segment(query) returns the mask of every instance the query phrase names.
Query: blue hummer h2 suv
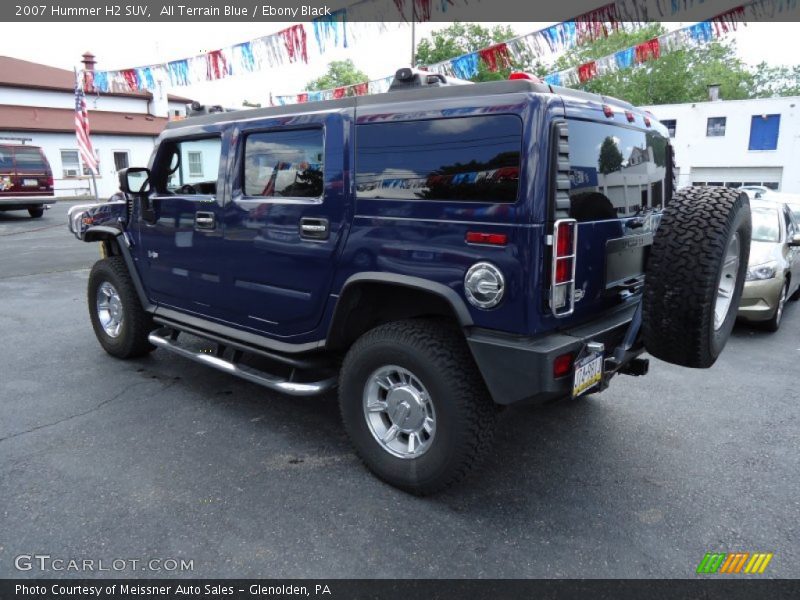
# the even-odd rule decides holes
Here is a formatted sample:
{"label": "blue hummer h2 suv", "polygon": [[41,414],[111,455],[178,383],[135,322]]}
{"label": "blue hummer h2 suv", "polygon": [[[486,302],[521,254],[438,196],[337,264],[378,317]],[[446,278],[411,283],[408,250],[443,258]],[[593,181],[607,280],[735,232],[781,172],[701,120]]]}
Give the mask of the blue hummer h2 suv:
{"label": "blue hummer h2 suv", "polygon": [[140,357],[157,347],[292,396],[318,395],[337,386],[343,423],[360,458],[382,480],[416,494],[431,494],[461,479],[490,446],[498,408],[518,402],[543,402],[605,389],[614,374],[645,375],[649,364],[642,352],[686,367],[711,367],[732,330],[749,255],[750,213],[746,194],[715,187],[674,189],[674,160],[666,130],[654,117],[616,99],[550,86],[528,78],[461,86],[435,75],[401,68],[388,94],[240,111],[207,109],[169,126],[159,138],[148,167],[122,170],[119,179],[127,200],[72,208],[68,226],[81,241],[100,242],[102,258],[92,268],[88,284],[89,313],[98,341],[108,353],[121,358]]}

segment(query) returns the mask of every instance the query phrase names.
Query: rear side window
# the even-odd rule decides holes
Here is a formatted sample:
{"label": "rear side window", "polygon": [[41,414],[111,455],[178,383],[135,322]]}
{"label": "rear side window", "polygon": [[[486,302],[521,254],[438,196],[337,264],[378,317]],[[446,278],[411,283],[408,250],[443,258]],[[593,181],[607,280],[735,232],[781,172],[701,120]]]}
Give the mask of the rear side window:
{"label": "rear side window", "polygon": [[644,132],[639,130],[593,122],[572,120],[569,124],[570,182],[570,216],[579,221],[605,220],[631,216],[644,209],[663,207],[667,176],[666,159],[666,138],[653,131]]}
{"label": "rear side window", "polygon": [[43,157],[38,149],[34,148],[30,148],[16,147],[15,152],[16,166],[18,171],[32,170],[39,171],[47,171],[47,166]]}
{"label": "rear side window", "polygon": [[506,203],[515,202],[518,194],[522,133],[522,120],[513,114],[418,121],[361,124],[356,127],[356,185],[358,198]]}
{"label": "rear side window", "polygon": [[244,182],[244,194],[248,196],[318,198],[323,194],[323,133],[321,129],[309,129],[305,130],[289,130],[254,133],[247,136],[245,143]]}

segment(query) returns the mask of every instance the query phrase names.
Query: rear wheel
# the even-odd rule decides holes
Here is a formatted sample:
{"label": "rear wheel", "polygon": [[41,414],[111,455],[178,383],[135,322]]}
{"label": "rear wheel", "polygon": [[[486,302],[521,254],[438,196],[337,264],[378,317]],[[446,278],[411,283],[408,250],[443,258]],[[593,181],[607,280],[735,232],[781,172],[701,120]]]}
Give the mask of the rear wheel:
{"label": "rear wheel", "polygon": [[339,402],[344,426],[364,463],[380,478],[394,486],[419,495],[434,493],[459,481],[475,466],[490,447],[493,436],[496,412],[484,383],[477,370],[461,333],[446,323],[433,320],[414,319],[386,324],[369,331],[356,342],[346,356],[340,376]]}
{"label": "rear wheel", "polygon": [[779,330],[788,294],[789,282],[787,281],[782,288],[778,300],[778,304],[775,313],[772,318],[764,323],[764,328],[771,332],[775,332]]}
{"label": "rear wheel", "polygon": [[643,318],[642,331],[646,349],[654,356],[671,363],[689,367],[706,368],[713,365],[728,340],[734,324],[744,283],[749,254],[751,231],[751,219],[747,195],[732,189],[716,187],[688,187],[680,190],[665,209],[654,239],[647,267],[643,301]]}
{"label": "rear wheel", "polygon": [[155,348],[148,342],[148,336],[153,327],[153,323],[149,314],[142,308],[133,282],[122,257],[113,256],[98,261],[93,267],[89,277],[88,294],[88,305],[92,324],[97,338],[103,348],[110,354],[119,358],[132,358],[145,355]]}
{"label": "rear wheel", "polygon": [[44,208],[42,207],[31,207],[29,208],[28,209],[29,215],[33,218],[40,218],[43,216],[44,212]]}

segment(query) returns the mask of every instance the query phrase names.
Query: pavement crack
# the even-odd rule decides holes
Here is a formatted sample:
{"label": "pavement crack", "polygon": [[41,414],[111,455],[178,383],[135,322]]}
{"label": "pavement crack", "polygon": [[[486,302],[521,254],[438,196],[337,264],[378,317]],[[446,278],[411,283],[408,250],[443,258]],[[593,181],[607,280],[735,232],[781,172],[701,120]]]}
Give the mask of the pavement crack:
{"label": "pavement crack", "polygon": [[[47,428],[53,427],[76,418],[81,417],[94,412],[100,409],[118,399],[131,390],[137,387],[152,382],[149,380],[136,383],[115,394],[111,397],[103,401],[89,409],[63,418],[53,422],[35,426],[29,429],[14,433],[0,438],[0,443],[18,437]],[[165,390],[174,385],[175,381],[173,381],[162,387],[160,391]]]}

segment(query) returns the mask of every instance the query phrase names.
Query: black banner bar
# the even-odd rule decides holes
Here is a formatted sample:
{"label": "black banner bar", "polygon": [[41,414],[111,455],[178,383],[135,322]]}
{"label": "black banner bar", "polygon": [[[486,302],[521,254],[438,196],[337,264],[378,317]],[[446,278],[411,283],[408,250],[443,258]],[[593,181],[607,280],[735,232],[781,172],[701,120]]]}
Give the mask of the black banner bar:
{"label": "black banner bar", "polygon": [[396,22],[409,20],[446,22],[457,21],[494,22],[561,22],[612,4],[618,21],[701,21],[744,5],[754,4],[755,9],[748,12],[759,20],[797,21],[800,16],[800,4],[795,0],[649,0],[561,0],[557,1],[499,0],[341,0],[131,0],[124,2],[109,0],[4,0],[0,5],[0,21],[17,22],[239,22],[249,21],[270,22],[307,22],[346,9],[347,22],[372,21]]}
{"label": "black banner bar", "polygon": [[651,600],[683,598],[724,599],[749,599],[768,598],[772,600],[795,599],[800,597],[800,580],[775,580],[739,579],[733,577],[689,580],[336,580],[169,580],[165,579],[137,580],[124,579],[0,580],[0,599],[5,600],[87,600],[205,600],[221,598],[233,600],[262,600],[278,598],[314,598],[320,600],[407,600],[411,599],[451,600],[522,598],[531,599],[591,598],[598,600],[624,600],[630,598],[644,598]]}

